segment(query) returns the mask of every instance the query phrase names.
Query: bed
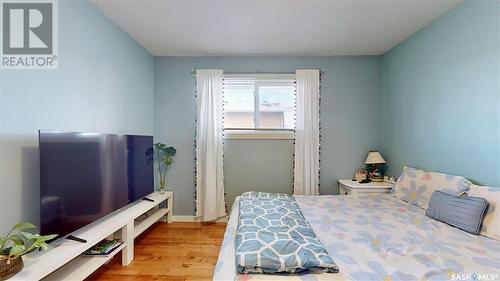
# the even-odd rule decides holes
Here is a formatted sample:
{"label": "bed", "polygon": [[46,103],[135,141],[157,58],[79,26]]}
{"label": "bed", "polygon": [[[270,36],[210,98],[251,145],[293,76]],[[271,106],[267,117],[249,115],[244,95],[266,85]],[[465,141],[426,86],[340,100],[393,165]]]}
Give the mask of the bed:
{"label": "bed", "polygon": [[500,241],[479,235],[473,235],[425,216],[425,210],[419,207],[403,201],[390,194],[371,194],[367,195],[294,196],[307,221],[340,269],[340,273],[308,273],[283,275],[277,274],[237,274],[235,266],[235,238],[238,219],[238,198],[234,203],[214,273],[213,280],[374,280],[500,280]]}

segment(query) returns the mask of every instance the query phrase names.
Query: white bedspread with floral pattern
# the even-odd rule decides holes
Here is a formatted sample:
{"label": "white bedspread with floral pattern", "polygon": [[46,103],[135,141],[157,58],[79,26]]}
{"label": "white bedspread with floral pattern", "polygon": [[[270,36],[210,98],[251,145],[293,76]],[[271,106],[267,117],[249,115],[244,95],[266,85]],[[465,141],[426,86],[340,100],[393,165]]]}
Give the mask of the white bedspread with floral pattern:
{"label": "white bedspread with floral pattern", "polygon": [[332,274],[305,274],[289,276],[274,276],[262,274],[254,274],[236,275],[234,259],[234,239],[237,221],[237,201],[234,205],[214,275],[214,280],[330,280],[344,279],[365,280],[500,280],[500,242],[483,236],[470,234],[425,216],[425,210],[421,208],[402,201],[389,194],[377,195],[337,196],[295,196],[297,203],[318,237],[339,267],[340,272]]}

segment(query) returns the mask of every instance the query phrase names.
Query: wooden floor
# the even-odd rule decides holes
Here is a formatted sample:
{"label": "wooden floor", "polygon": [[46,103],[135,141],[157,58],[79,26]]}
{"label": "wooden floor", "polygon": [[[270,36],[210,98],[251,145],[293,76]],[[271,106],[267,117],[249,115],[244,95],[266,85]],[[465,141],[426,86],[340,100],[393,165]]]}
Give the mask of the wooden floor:
{"label": "wooden floor", "polygon": [[157,223],[135,240],[135,252],[134,259],[128,267],[121,267],[121,257],[116,257],[108,264],[103,266],[86,280],[118,280],[122,281],[135,280],[177,280],[181,281],[212,280],[212,276],[222,240],[226,225],[225,223],[213,223],[209,224],[195,223]]}

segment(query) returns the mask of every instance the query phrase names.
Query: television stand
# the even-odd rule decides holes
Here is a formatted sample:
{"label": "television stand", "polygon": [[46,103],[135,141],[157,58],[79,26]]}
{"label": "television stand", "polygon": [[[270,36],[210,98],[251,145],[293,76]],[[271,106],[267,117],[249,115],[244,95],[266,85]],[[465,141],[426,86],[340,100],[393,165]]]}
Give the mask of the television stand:
{"label": "television stand", "polygon": [[71,235],[68,236],[64,238],[67,238],[65,239],[71,240],[82,243],[87,243],[87,240]]}
{"label": "television stand", "polygon": [[[50,243],[48,251],[35,251],[23,257],[24,269],[8,280],[83,280],[104,264],[121,252],[122,266],[128,266],[134,258],[134,239],[157,221],[172,222],[173,192],[160,193],[156,192],[147,196],[154,201],[138,200],[70,234],[67,238],[71,236],[85,240],[86,244],[63,238],[58,239]],[[123,244],[106,256],[82,256],[81,254],[94,245],[107,238],[119,239]],[[136,219],[144,216],[142,220]]]}

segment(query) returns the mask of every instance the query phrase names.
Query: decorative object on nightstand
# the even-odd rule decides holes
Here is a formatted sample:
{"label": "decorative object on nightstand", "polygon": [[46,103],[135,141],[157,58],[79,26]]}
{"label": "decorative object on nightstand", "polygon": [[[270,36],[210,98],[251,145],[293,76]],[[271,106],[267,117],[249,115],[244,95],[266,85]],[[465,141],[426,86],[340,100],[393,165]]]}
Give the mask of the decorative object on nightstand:
{"label": "decorative object on nightstand", "polygon": [[384,177],[384,181],[390,183],[394,184],[398,181],[399,177],[400,176],[389,176],[385,175]]}
{"label": "decorative object on nightstand", "polygon": [[356,172],[354,177],[353,180],[360,182],[366,179],[368,175],[367,171],[363,168],[357,171]]}
{"label": "decorative object on nightstand", "polygon": [[375,194],[390,193],[394,185],[394,184],[382,181],[382,182],[359,183],[350,179],[339,179],[338,186],[339,184],[339,195],[365,194],[370,193]]}
{"label": "decorative object on nightstand", "polygon": [[384,159],[378,151],[370,151],[367,156],[365,163],[366,167],[367,172],[368,170],[367,179],[366,177],[367,182],[373,181],[374,182],[382,182],[384,181],[383,172],[383,167],[386,163],[385,159]]}

